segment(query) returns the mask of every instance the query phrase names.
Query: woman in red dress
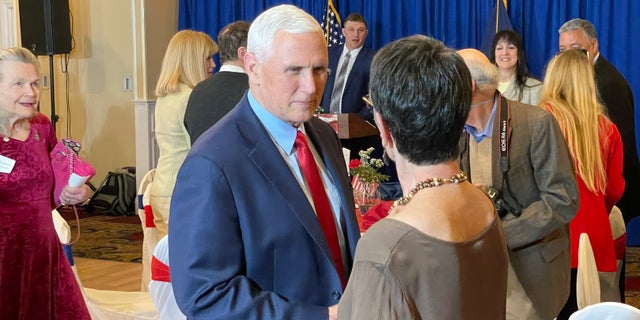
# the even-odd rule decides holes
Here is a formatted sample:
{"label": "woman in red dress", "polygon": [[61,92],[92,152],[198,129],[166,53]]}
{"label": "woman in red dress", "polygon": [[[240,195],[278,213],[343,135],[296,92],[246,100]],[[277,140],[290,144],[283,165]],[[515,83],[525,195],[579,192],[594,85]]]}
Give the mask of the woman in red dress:
{"label": "woman in red dress", "polygon": [[586,50],[569,50],[559,54],[549,62],[543,84],[541,102],[540,106],[554,115],[563,133],[573,159],[579,188],[580,204],[577,214],[570,223],[572,283],[570,298],[557,319],[566,319],[577,309],[576,292],[578,244],[581,233],[587,233],[592,245],[598,272],[617,272],[617,266],[613,238],[608,216],[609,212],[622,195],[625,184],[622,174],[623,162],[622,140],[617,128],[604,113],[604,108],[598,99],[595,84],[593,67]]}
{"label": "woman in red dress", "polygon": [[[64,253],[53,224],[51,211],[54,207],[53,191],[54,179],[49,153],[57,142],[51,122],[46,116],[36,111],[39,98],[39,62],[33,54],[24,48],[9,48],[0,50],[0,319],[90,319],[79,285]],[[65,204],[75,204],[86,200],[90,193],[89,187],[85,185],[75,188],[65,186],[59,200]]]}

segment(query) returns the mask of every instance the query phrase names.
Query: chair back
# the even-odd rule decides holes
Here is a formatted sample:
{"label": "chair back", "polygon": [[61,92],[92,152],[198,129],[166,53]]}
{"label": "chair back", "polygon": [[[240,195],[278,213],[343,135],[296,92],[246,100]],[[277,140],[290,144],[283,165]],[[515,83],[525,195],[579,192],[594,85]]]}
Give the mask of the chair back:
{"label": "chair back", "polygon": [[153,253],[151,275],[151,281],[149,285],[149,292],[158,311],[160,320],[181,320],[186,318],[179,309],[177,305],[170,280],[169,269],[169,259],[168,236],[164,235],[159,241]]}
{"label": "chair back", "polygon": [[586,233],[582,233],[579,240],[577,278],[576,289],[577,305],[579,310],[589,305],[595,304],[600,302],[600,281],[594,255],[590,242],[589,237]]}
{"label": "chair back", "polygon": [[622,213],[620,209],[616,206],[614,206],[611,211],[609,215],[609,219],[611,227],[613,238],[615,241],[626,234],[626,228]]}
{"label": "chair back", "polygon": [[636,308],[626,304],[615,302],[603,302],[588,306],[574,313],[570,316],[569,320],[640,320],[640,310]]}
{"label": "chair back", "polygon": [[601,296],[601,301],[621,302],[620,279],[624,266],[623,262],[626,252],[626,228],[621,210],[616,206],[614,206],[609,214],[609,220],[613,238],[614,240],[614,246],[617,268],[615,272],[600,272]]}
{"label": "chair back", "polygon": [[156,228],[153,221],[153,211],[150,204],[150,192],[155,174],[155,169],[152,169],[144,175],[138,190],[138,215],[140,219],[143,232],[142,261],[141,291],[147,291],[151,278],[151,260],[154,249],[158,241],[158,236]]}

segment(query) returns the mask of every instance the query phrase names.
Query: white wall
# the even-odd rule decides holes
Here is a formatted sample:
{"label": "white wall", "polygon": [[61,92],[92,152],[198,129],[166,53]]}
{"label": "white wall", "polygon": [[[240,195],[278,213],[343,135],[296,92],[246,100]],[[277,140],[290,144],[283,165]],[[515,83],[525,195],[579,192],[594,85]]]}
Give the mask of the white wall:
{"label": "white wall", "polygon": [[[54,55],[54,64],[56,111],[60,118],[56,126],[57,137],[71,137],[83,143],[81,155],[96,167],[97,173],[91,181],[94,185],[99,184],[109,171],[124,166],[136,166],[140,177],[156,164],[151,128],[155,98],[153,92],[165,46],[177,29],[177,0],[69,0],[72,22],[73,48],[66,63],[65,55]],[[10,40],[3,26],[11,23],[4,19],[11,6],[18,10],[18,0],[0,0],[0,44]],[[41,91],[41,111],[50,117],[50,90],[44,87]],[[43,75],[49,76],[49,56],[40,57]],[[16,15],[14,25],[17,30],[13,46],[19,42],[19,20]],[[125,87],[125,78],[129,80],[129,86]]]}

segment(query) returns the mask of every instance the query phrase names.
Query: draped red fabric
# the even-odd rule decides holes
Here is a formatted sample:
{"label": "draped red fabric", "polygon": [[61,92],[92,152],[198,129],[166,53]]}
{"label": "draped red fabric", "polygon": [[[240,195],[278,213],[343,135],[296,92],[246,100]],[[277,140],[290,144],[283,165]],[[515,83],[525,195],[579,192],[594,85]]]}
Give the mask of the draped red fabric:
{"label": "draped red fabric", "polygon": [[146,205],[144,206],[145,218],[145,226],[148,228],[154,228],[155,226],[154,222],[154,218],[152,209],[150,205]]}
{"label": "draped red fabric", "polygon": [[151,266],[151,279],[156,281],[167,282],[171,282],[170,275],[169,266],[164,263],[158,259],[154,256],[152,257]]}

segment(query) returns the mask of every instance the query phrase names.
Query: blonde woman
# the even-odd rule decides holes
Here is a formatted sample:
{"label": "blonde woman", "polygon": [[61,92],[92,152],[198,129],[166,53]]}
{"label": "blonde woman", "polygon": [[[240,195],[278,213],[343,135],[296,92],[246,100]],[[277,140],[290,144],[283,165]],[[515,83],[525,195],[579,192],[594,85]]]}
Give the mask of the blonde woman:
{"label": "blonde woman", "polygon": [[157,98],[155,110],[155,134],[160,154],[153,183],[150,192],[150,203],[153,210],[154,221],[160,237],[167,234],[170,204],[172,194],[178,170],[182,164],[191,146],[189,135],[183,123],[187,102],[194,86],[212,75],[215,64],[212,59],[213,55],[218,52],[218,47],[211,37],[202,32],[183,30],[175,34],[170,41],[164,55],[159,78],[155,91]]}
{"label": "blonde woman", "polygon": [[580,205],[576,217],[570,222],[572,283],[570,298],[557,319],[567,319],[577,309],[575,288],[577,273],[577,264],[578,246],[580,234],[586,232],[591,240],[597,267],[599,272],[613,272],[617,270],[613,239],[608,218],[608,214],[623,193],[625,183],[622,175],[623,161],[622,141],[617,128],[604,113],[604,108],[598,99],[594,78],[594,71],[585,50],[568,50],[555,57],[548,65],[543,85],[540,106],[554,115],[563,133],[573,159],[580,192]]}

